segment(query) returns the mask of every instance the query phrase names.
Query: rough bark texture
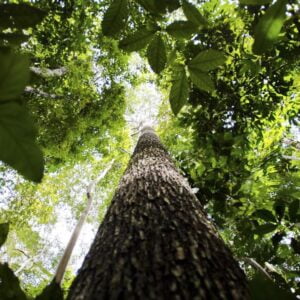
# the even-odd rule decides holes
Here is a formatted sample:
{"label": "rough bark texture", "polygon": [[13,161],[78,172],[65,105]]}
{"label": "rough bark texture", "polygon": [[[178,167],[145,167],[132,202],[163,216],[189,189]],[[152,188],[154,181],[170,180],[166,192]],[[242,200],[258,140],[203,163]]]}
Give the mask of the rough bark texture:
{"label": "rough bark texture", "polygon": [[103,222],[100,227],[95,239],[79,273],[72,285],[68,300],[113,299],[248,299],[247,283],[244,274],[230,252],[207,219],[200,203],[192,192],[185,179],[180,175],[171,159],[152,129],[148,129],[141,135],[128,167],[121,181]]}

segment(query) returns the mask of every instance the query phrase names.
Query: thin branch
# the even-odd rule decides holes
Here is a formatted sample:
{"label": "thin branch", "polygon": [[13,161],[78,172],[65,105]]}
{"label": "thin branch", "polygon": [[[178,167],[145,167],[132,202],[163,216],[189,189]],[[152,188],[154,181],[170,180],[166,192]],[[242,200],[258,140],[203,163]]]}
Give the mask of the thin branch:
{"label": "thin branch", "polygon": [[266,270],[258,263],[255,259],[246,257],[242,257],[241,260],[242,260],[250,265],[259,271],[263,274],[269,279],[273,281],[273,280]]}
{"label": "thin branch", "polygon": [[78,239],[80,233],[82,229],[83,225],[91,207],[92,201],[93,199],[92,192],[95,186],[100,180],[104,178],[113,165],[114,164],[114,160],[112,160],[105,170],[102,171],[98,178],[97,178],[91,182],[87,188],[86,197],[87,195],[87,203],[86,207],[77,223],[62,257],[56,271],[54,278],[56,282],[56,283],[60,284],[62,280],[68,263],[72,253],[75,245]]}
{"label": "thin branch", "polygon": [[300,161],[300,157],[293,156],[283,155],[282,156],[283,158],[291,160],[295,160]]}
{"label": "thin branch", "polygon": [[59,96],[54,94],[50,94],[41,90],[37,88],[34,88],[30,86],[27,86],[26,88],[25,86],[24,93],[31,94],[38,96],[44,97],[46,98],[57,99],[61,99],[62,97],[63,96]]}

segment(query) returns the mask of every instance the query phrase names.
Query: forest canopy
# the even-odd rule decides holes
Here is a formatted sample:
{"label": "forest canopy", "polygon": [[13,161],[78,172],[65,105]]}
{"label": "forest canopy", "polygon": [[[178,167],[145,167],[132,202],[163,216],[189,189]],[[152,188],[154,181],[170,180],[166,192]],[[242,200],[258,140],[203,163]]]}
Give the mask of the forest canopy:
{"label": "forest canopy", "polygon": [[[254,299],[266,299],[261,293],[265,292],[269,299],[286,299],[300,296],[300,138],[299,123],[300,101],[300,7],[297,0],[98,0],[47,0],[5,1],[0,4],[0,245],[0,294],[9,299],[45,299],[37,297],[51,281],[71,233],[87,203],[87,186],[109,166],[109,170],[103,179],[96,185],[91,209],[81,238],[66,272],[62,286],[65,296],[101,222],[132,153],[140,130],[146,124],[153,126],[178,167],[186,178],[225,242],[234,254],[250,281]],[[57,287],[50,286],[43,294],[60,293]]]}

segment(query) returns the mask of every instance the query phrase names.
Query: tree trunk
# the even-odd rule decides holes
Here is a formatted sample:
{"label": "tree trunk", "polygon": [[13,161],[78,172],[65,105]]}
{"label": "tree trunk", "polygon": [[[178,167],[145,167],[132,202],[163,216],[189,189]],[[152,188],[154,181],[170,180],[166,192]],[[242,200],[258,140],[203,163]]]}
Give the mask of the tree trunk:
{"label": "tree trunk", "polygon": [[199,201],[192,192],[186,180],[180,175],[168,154],[151,128],[144,128],[127,169],[120,183],[102,224],[79,272],[71,287],[68,300],[115,299],[202,299],[208,300],[215,299],[248,299],[247,281],[244,274],[228,249],[208,220]]}

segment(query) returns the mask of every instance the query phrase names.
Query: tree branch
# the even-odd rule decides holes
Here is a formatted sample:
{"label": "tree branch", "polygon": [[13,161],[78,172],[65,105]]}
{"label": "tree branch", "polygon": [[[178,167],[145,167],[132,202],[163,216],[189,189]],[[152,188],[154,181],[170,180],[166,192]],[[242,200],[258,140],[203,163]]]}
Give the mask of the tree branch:
{"label": "tree branch", "polygon": [[105,170],[102,171],[98,178],[97,178],[91,182],[87,188],[86,197],[87,195],[87,202],[86,207],[77,223],[62,257],[56,271],[54,278],[57,283],[60,284],[62,280],[68,263],[72,253],[75,245],[78,239],[80,233],[82,229],[84,223],[91,207],[92,201],[93,199],[92,192],[95,186],[100,180],[104,178],[113,165],[114,164],[114,160],[112,160]]}

